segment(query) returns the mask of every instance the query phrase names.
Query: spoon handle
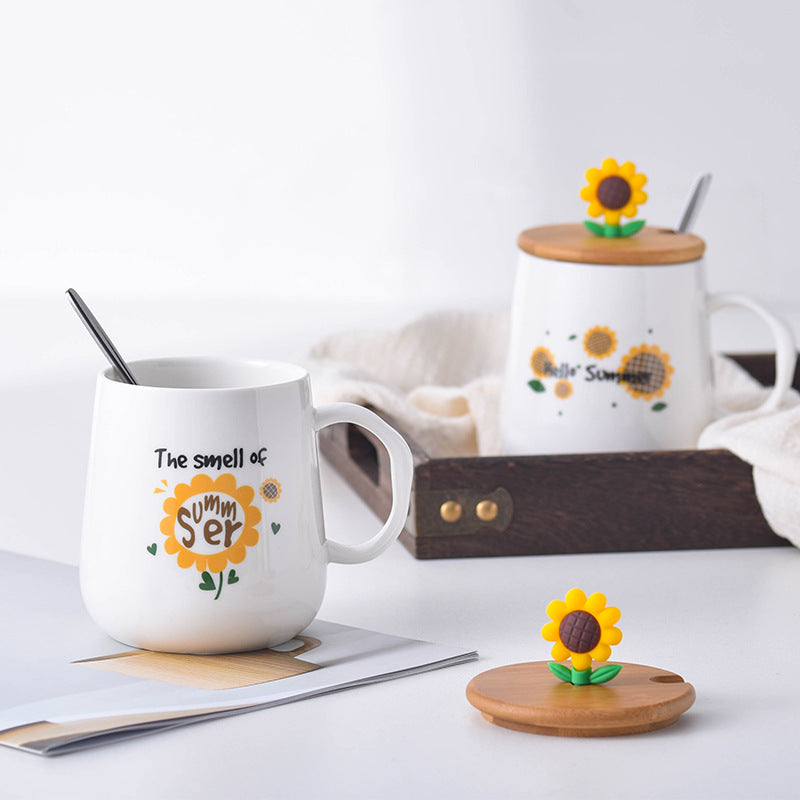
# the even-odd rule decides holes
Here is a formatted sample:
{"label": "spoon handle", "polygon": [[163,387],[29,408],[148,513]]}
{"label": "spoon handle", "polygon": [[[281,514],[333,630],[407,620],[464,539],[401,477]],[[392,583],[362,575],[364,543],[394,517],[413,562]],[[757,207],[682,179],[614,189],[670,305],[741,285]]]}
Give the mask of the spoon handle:
{"label": "spoon handle", "polygon": [[698,178],[694,185],[679,222],[676,228],[676,232],[681,233],[687,233],[692,229],[701,209],[711,182],[712,177],[711,173],[706,173]]}
{"label": "spoon handle", "polygon": [[70,287],[66,292],[78,315],[95,341],[122,379],[129,384],[138,385],[138,383],[124,360],[100,324],[77,292]]}

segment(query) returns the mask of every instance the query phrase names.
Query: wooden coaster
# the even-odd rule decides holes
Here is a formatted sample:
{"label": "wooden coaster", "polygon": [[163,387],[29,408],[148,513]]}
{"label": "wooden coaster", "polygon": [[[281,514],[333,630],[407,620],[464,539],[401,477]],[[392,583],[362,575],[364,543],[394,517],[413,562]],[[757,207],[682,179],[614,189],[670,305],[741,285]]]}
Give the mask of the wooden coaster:
{"label": "wooden coaster", "polygon": [[659,729],[672,723],[694,703],[695,689],[678,675],[655,667],[624,663],[622,671],[610,683],[577,687],[559,680],[550,672],[546,661],[505,666],[481,673],[468,684],[466,692],[469,702],[481,711],[487,720],[500,726],[520,731],[559,736],[589,737],[639,733]]}

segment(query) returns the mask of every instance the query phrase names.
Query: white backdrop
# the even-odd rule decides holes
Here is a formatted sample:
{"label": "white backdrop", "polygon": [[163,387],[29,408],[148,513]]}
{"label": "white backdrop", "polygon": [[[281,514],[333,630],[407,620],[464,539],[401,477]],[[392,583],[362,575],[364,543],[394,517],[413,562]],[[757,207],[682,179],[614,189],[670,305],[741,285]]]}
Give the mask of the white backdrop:
{"label": "white backdrop", "polygon": [[425,300],[427,305],[506,305],[511,290],[516,233],[533,224],[584,219],[586,206],[578,197],[584,170],[609,155],[633,162],[651,178],[641,215],[656,224],[674,224],[693,178],[708,169],[716,178],[697,231],[709,242],[711,289],[744,289],[780,306],[800,302],[793,237],[800,158],[797,28],[800,12],[790,0],[749,3],[742,0],[675,0],[671,3],[581,0],[464,0],[192,2],[27,2],[3,3],[0,15],[0,254],[5,296],[80,288],[89,296],[266,296],[274,299]]}
{"label": "white backdrop", "polygon": [[[105,363],[65,302],[64,288],[78,287],[127,357],[207,353],[297,359],[324,334],[345,327],[399,324],[422,309],[461,306],[503,310],[510,304],[517,232],[530,225],[585,219],[586,205],[578,198],[585,170],[608,156],[634,161],[650,178],[644,219],[674,225],[694,177],[709,169],[716,176],[697,230],[709,243],[710,289],[747,290],[785,313],[800,333],[800,272],[793,246],[800,146],[796,4],[787,2],[625,2],[592,0],[332,2],[107,2],[0,3],[0,547],[75,562],[77,557],[95,372]],[[770,348],[771,340],[757,320],[725,312],[718,347],[732,351]]]}

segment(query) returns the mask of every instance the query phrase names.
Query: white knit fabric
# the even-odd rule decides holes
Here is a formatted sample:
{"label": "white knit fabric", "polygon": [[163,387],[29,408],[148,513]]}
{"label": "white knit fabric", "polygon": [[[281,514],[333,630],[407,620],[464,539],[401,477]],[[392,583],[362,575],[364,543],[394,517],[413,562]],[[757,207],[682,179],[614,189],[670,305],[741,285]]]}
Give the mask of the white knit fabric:
{"label": "white knit fabric", "polygon": [[[448,311],[432,313],[397,330],[339,333],[327,338],[312,349],[308,363],[316,403],[347,401],[373,406],[389,416],[430,454],[438,457],[500,454],[499,404],[508,334],[508,315],[473,312]],[[715,355],[715,402],[727,412],[705,429],[697,446],[704,448],[726,448],[753,465],[755,490],[767,521],[775,531],[800,547],[800,397],[792,391],[778,412],[764,415],[751,411],[762,402],[768,391],[731,360]]]}

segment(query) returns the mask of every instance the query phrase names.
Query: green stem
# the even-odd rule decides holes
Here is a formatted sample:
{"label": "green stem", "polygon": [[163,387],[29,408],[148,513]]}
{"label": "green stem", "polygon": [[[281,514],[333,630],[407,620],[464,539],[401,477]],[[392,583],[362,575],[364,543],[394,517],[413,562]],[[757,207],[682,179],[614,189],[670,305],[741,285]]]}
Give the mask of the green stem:
{"label": "green stem", "polygon": [[223,572],[219,572],[219,587],[217,592],[214,598],[214,601],[218,599],[221,593],[223,584]]}
{"label": "green stem", "polygon": [[591,668],[584,670],[578,670],[573,666],[571,666],[571,681],[573,685],[588,685],[590,682],[591,672],[592,672]]}
{"label": "green stem", "polygon": [[621,225],[611,225],[607,223],[603,225],[604,227],[603,235],[607,238],[618,238],[621,234]]}

